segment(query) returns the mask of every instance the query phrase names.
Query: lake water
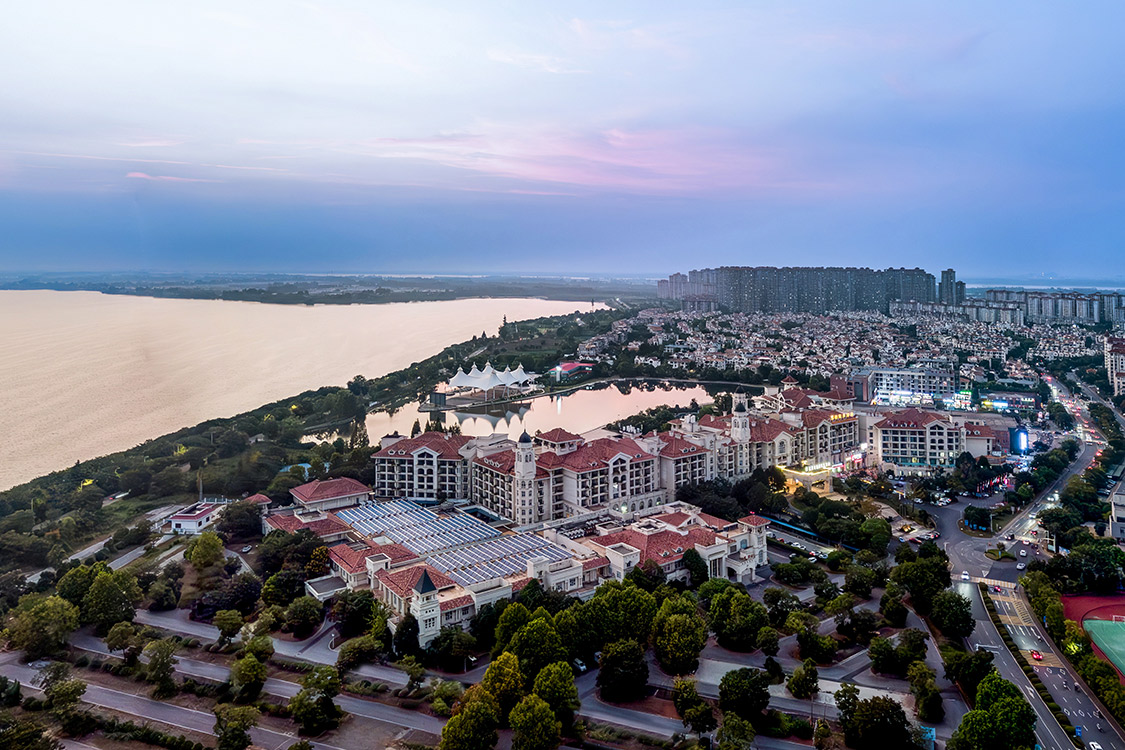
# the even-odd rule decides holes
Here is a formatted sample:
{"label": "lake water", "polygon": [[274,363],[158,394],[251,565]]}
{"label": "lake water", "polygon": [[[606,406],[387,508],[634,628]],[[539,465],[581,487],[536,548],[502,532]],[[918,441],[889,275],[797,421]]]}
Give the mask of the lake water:
{"label": "lake water", "polygon": [[[667,385],[642,384],[632,387],[624,394],[614,385],[604,385],[591,389],[583,389],[556,396],[546,396],[521,403],[491,407],[486,411],[463,412],[451,411],[443,413],[445,425],[459,424],[463,434],[477,436],[501,433],[517,438],[525,429],[529,434],[560,427],[578,435],[655,406],[666,405],[688,406],[694,398],[700,406],[713,400],[703,387],[671,387]],[[396,431],[408,436],[416,419],[424,426],[439,413],[420,411],[416,404],[393,413],[379,412],[368,415],[367,429],[372,444],[376,444],[383,436]]]}
{"label": "lake water", "polygon": [[106,295],[90,292],[0,291],[0,490],[84,460],[132,447],[146,440],[213,418],[227,417],[311,388],[344,384],[358,373],[373,378],[401,368],[484,331],[494,335],[503,319],[519,320],[593,309],[590,304],[534,299],[481,299],[378,305],[334,306],[296,306],[204,300],[182,300]]}

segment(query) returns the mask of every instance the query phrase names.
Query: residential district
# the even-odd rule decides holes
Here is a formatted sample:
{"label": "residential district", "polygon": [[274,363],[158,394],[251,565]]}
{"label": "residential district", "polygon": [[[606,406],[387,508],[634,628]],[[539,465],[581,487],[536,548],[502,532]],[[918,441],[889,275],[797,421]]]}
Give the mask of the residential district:
{"label": "residential district", "polygon": [[[1113,333],[1122,309],[1117,296],[994,291],[972,300],[951,269],[936,279],[922,270],[720,268],[675,275],[658,285],[663,304],[623,315],[552,370],[552,388],[578,388],[631,379],[709,383],[714,403],[664,407],[579,434],[559,428],[533,433],[467,436],[440,423],[353,446],[364,470],[286,466],[283,475],[302,478],[227,497],[200,492],[44,569],[12,572],[4,583],[7,651],[0,656],[0,747],[67,747],[272,748],[432,747],[763,748],[1125,748],[1124,716],[1125,568],[1125,447],[1120,410],[1125,389],[1125,338]],[[533,372],[466,361],[426,401],[431,408],[536,397],[548,389]],[[231,452],[241,461],[270,442],[263,433]]]}

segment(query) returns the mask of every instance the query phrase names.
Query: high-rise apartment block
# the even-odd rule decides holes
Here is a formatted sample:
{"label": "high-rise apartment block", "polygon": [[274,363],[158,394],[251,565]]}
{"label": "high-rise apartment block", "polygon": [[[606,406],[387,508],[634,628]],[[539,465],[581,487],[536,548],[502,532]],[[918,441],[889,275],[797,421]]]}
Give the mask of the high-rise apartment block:
{"label": "high-rise apartment block", "polygon": [[912,300],[922,302],[934,302],[936,298],[936,281],[933,275],[921,269],[895,269],[875,270],[867,268],[819,267],[725,267],[692,271],[685,279],[683,274],[675,274],[657,283],[659,296],[670,299],[713,294],[720,305],[731,310],[745,312],[788,312],[821,313],[829,311],[873,310],[886,312],[891,300]]}

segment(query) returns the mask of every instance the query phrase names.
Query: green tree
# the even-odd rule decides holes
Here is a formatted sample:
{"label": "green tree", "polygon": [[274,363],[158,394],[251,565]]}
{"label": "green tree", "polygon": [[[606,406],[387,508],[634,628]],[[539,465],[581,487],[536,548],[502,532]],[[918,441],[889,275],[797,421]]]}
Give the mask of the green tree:
{"label": "green tree", "polygon": [[887,748],[912,748],[916,747],[911,726],[901,705],[893,699],[885,696],[875,696],[871,698],[858,701],[850,721],[844,725],[846,743],[857,750]]}
{"label": "green tree", "polygon": [[494,655],[506,650],[509,643],[515,635],[531,621],[531,615],[526,606],[518,602],[513,602],[506,607],[501,614],[495,629],[495,644],[493,650]]}
{"label": "green tree", "polygon": [[305,638],[313,632],[323,619],[323,605],[314,597],[305,595],[296,599],[287,608],[285,616],[287,625],[296,637]]}
{"label": "green tree", "polygon": [[548,703],[534,693],[523,698],[512,710],[510,716],[510,723],[513,730],[513,750],[554,750],[559,746],[561,725]]}
{"label": "green tree", "polygon": [[958,683],[967,695],[975,695],[978,685],[985,676],[993,670],[993,653],[979,649],[973,653],[959,652],[952,652],[945,656],[945,678]]}
{"label": "green tree", "polygon": [[336,666],[340,673],[344,674],[359,665],[375,661],[383,650],[383,644],[371,635],[362,635],[345,642],[339,650]]}
{"label": "green tree", "polygon": [[242,614],[237,610],[220,610],[214,616],[212,623],[219,631],[219,645],[225,645],[230,643],[243,627],[244,621]]}
{"label": "green tree", "polygon": [[409,655],[402,658],[397,665],[407,676],[408,680],[407,687],[408,692],[412,692],[420,686],[425,674],[425,669],[421,662],[414,656]]}
{"label": "green tree", "polygon": [[220,537],[213,532],[205,531],[198,536],[192,543],[189,552],[188,561],[201,573],[209,568],[222,562],[224,555],[223,543]]}
{"label": "green tree", "polygon": [[714,729],[717,725],[713,709],[698,693],[694,680],[686,679],[677,679],[674,684],[673,703],[684,725],[700,736]]}
{"label": "green tree", "polygon": [[521,672],[518,659],[515,655],[508,652],[502,652],[488,667],[480,683],[484,690],[495,698],[499,707],[499,717],[502,724],[506,724],[506,720],[513,707],[522,699],[525,691],[524,677]]}
{"label": "green tree", "polygon": [[131,666],[135,665],[144,643],[133,623],[122,621],[112,626],[106,636],[105,641],[107,648],[112,652],[122,651],[122,658],[124,663]]}
{"label": "green tree", "polygon": [[734,651],[750,651],[757,647],[756,638],[761,629],[769,624],[769,613],[764,605],[751,599],[745,592],[729,587],[713,596],[709,609],[709,618],[721,646]]}
{"label": "green tree", "polygon": [[460,710],[442,728],[440,750],[484,750],[495,747],[498,739],[496,731],[498,720],[494,700],[490,703],[484,700],[471,700],[463,704]]}
{"label": "green tree", "polygon": [[850,724],[858,707],[859,699],[859,693],[858,689],[854,683],[843,683],[836,691],[834,697],[834,701],[837,708],[838,716],[841,724],[846,727]]}
{"label": "green tree", "polygon": [[719,705],[725,720],[728,715],[733,713],[748,721],[752,721],[759,717],[769,704],[769,679],[765,672],[751,668],[742,668],[728,671],[720,680]]}
{"label": "green tree", "polygon": [[952,590],[947,590],[939,593],[934,597],[931,618],[944,635],[953,638],[964,638],[971,634],[975,626],[975,621],[972,613],[971,604],[968,598]]}
{"label": "green tree", "polygon": [[318,578],[324,576],[329,572],[329,563],[330,559],[327,547],[322,545],[313,550],[309,561],[305,567],[305,576],[309,579]]}
{"label": "green tree", "polygon": [[756,646],[765,654],[772,657],[777,655],[779,649],[780,633],[774,628],[769,626],[765,626],[759,629],[756,638]]}
{"label": "green tree", "polygon": [[628,639],[633,639],[647,644],[658,605],[654,596],[647,591],[627,582],[609,581],[599,586],[594,596],[587,605],[590,625],[595,631],[601,644]]}
{"label": "green tree", "polygon": [[652,637],[655,654],[663,669],[670,674],[683,674],[693,671],[698,663],[698,657],[706,642],[707,628],[693,601],[686,597],[676,596],[665,599],[653,620]]}
{"label": "green tree", "polygon": [[723,712],[723,720],[716,737],[717,741],[717,750],[752,750],[754,740],[756,736],[752,723],[735,712]]}
{"label": "green tree", "polygon": [[224,509],[216,525],[217,530],[231,539],[242,540],[256,538],[261,535],[262,530],[261,509],[258,504],[243,500],[228,504]]}
{"label": "green tree", "polygon": [[252,638],[244,643],[240,652],[240,656],[252,655],[259,661],[263,663],[267,662],[273,655],[275,650],[272,639],[267,635],[260,635]]}
{"label": "green tree", "polygon": [[[330,617],[336,624],[337,629],[341,636],[346,639],[354,638],[368,632],[372,629],[375,612],[375,599],[371,591],[365,590],[343,591],[336,596],[330,611]],[[376,638],[382,638],[383,633],[374,634]]]}
{"label": "green tree", "polygon": [[51,662],[40,670],[37,676],[37,682],[43,690],[49,706],[53,713],[58,717],[63,719],[73,713],[86,689],[86,684],[82,680],[74,678],[69,664],[65,662]]}
{"label": "green tree", "polygon": [[696,589],[703,584],[710,578],[708,565],[695,549],[689,548],[683,553],[682,560],[684,566],[689,572],[691,588]]}
{"label": "green tree", "polygon": [[248,701],[255,700],[261,692],[268,675],[267,667],[252,654],[248,654],[232,663],[230,679],[232,687],[241,701]]}
{"label": "green tree", "polygon": [[507,649],[519,659],[520,672],[530,680],[534,680],[540,670],[548,664],[567,659],[567,653],[558,634],[554,628],[552,619],[534,619],[518,631],[511,640]]}
{"label": "green tree", "polygon": [[178,645],[174,640],[156,640],[148,643],[144,648],[143,652],[148,661],[146,668],[146,679],[155,686],[154,696],[160,698],[171,696],[178,690],[174,680],[175,666],[177,662],[175,655]]}
{"label": "green tree", "polygon": [[58,581],[56,585],[56,593],[60,596],[76,606],[81,607],[84,599],[94,580],[100,573],[109,571],[108,566],[103,562],[99,562],[92,565],[79,565],[68,570]]}
{"label": "green tree", "polygon": [[419,644],[419,627],[416,619],[413,614],[407,613],[403,618],[393,636],[393,647],[396,655],[401,657],[409,655],[419,655],[422,650]]}
{"label": "green tree", "polygon": [[333,667],[321,666],[314,669],[302,678],[302,689],[288,702],[292,718],[299,726],[302,733],[314,736],[337,726],[341,717],[342,713],[333,700],[339,692],[341,683],[338,673]]}
{"label": "green tree", "polygon": [[796,669],[787,681],[787,688],[793,696],[799,699],[810,699],[819,692],[818,670],[814,661],[807,659],[802,665]]}
{"label": "green tree", "polygon": [[105,634],[113,624],[124,621],[131,622],[135,615],[135,607],[140,601],[142,596],[136,577],[126,571],[100,572],[93,581],[83,601],[81,612],[83,621],[94,626],[98,633]]}
{"label": "green tree", "polygon": [[16,750],[61,750],[63,744],[46,733],[45,729],[33,721],[22,719],[16,720],[8,716],[0,716],[0,747],[9,748]]}
{"label": "green tree", "polygon": [[534,680],[533,692],[547,702],[560,722],[564,732],[569,733],[573,726],[575,713],[580,706],[578,691],[575,685],[573,672],[567,663],[560,661],[545,666]]}
{"label": "green tree", "polygon": [[252,742],[249,731],[256,726],[260,715],[258,709],[252,706],[239,706],[231,704],[221,704],[214,707],[213,712],[216,718],[213,731],[217,739],[216,750],[246,750]]}
{"label": "green tree", "polygon": [[603,699],[612,702],[627,702],[639,699],[646,691],[648,676],[648,666],[644,656],[644,650],[637,641],[625,639],[606,644],[602,652],[597,682]]}
{"label": "green tree", "polygon": [[79,608],[59,596],[44,596],[40,594],[28,594],[21,597],[16,607],[12,610],[11,617],[6,633],[8,639],[14,647],[23,650],[27,659],[32,660],[57,653],[66,647],[70,635],[77,628],[79,620]]}
{"label": "green tree", "polygon": [[915,708],[916,714],[921,720],[929,722],[940,722],[944,717],[944,710],[941,695],[935,679],[936,673],[921,661],[911,664],[907,671],[907,678],[911,687],[911,691],[915,698]]}

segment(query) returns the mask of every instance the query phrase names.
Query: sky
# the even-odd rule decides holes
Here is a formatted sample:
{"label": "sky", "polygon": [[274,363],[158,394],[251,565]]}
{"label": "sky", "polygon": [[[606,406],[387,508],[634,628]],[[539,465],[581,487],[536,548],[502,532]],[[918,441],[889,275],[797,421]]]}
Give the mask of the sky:
{"label": "sky", "polygon": [[663,275],[672,271],[727,264],[955,267],[963,277],[1120,278],[1125,234],[1125,90],[1120,39],[1125,3],[1060,3],[886,2],[446,2],[72,1],[10,3],[0,33],[0,271],[222,271],[450,273],[511,272]]}

